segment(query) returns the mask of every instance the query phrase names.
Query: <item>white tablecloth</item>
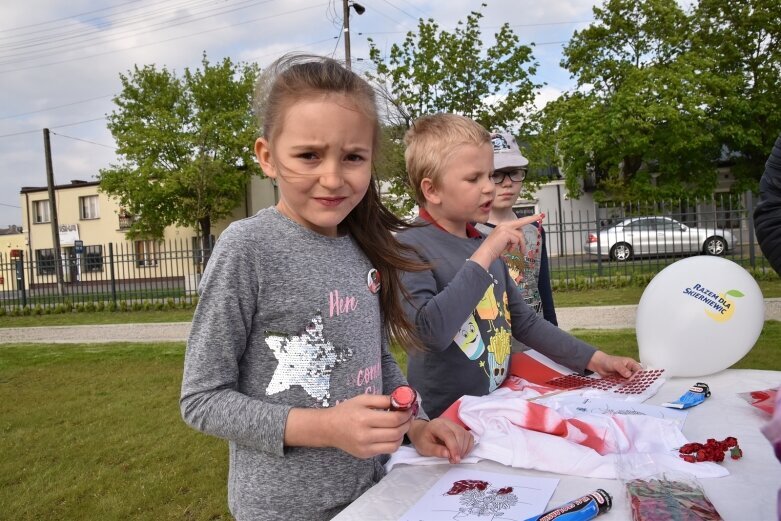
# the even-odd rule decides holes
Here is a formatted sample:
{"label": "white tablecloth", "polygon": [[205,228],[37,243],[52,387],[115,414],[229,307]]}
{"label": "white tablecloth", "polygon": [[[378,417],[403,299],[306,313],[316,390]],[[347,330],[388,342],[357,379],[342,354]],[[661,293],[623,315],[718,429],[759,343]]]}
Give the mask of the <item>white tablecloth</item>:
{"label": "white tablecloth", "polygon": [[[697,381],[706,382],[710,387],[713,395],[703,403],[691,409],[683,430],[689,441],[704,442],[708,438],[722,439],[728,436],[736,436],[743,451],[743,458],[736,460],[727,459],[722,463],[731,471],[728,477],[699,480],[708,497],[726,521],[772,521],[777,519],[776,506],[777,491],[781,485],[781,464],[775,458],[772,447],[758,429],[768,419],[768,415],[753,407],[739,397],[737,393],[781,386],[781,371],[727,370],[717,374],[698,378],[670,378],[656,395],[644,403],[657,404],[675,400]],[[446,464],[431,466],[396,466],[382,481],[367,492],[335,518],[336,521],[396,520],[427,491],[450,466]],[[549,504],[552,508],[599,488],[606,489],[613,497],[614,503],[611,511],[598,517],[599,521],[630,520],[631,514],[622,481],[584,478],[507,467],[491,461],[482,461],[471,466],[477,469],[521,475],[559,478],[560,482]]]}

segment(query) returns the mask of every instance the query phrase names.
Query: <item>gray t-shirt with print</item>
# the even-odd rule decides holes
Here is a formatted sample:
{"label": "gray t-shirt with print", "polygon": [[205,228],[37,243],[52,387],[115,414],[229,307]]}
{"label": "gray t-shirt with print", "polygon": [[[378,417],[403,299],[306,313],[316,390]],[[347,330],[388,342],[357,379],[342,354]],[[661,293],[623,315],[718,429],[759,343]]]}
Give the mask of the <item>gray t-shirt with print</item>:
{"label": "gray t-shirt with print", "polygon": [[335,448],[286,447],[283,442],[287,415],[292,407],[326,408],[363,393],[388,394],[393,388],[406,382],[390,352],[382,331],[379,295],[370,291],[367,278],[373,266],[350,236],[331,238],[309,231],[270,207],[254,216],[231,224],[219,238],[199,287],[200,298],[187,344],[180,405],[184,420],[195,429],[229,440],[228,506],[237,520],[318,520],[331,518],[384,476],[381,458],[359,459]]}

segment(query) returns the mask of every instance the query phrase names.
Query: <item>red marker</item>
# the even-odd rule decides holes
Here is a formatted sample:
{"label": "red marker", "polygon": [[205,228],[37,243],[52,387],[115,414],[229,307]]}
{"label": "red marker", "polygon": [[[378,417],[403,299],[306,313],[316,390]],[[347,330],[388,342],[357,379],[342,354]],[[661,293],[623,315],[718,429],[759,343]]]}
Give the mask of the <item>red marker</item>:
{"label": "red marker", "polygon": [[391,405],[390,410],[393,411],[401,411],[412,410],[412,415],[417,417],[418,407],[418,396],[416,391],[411,387],[407,385],[401,385],[393,390],[390,396]]}

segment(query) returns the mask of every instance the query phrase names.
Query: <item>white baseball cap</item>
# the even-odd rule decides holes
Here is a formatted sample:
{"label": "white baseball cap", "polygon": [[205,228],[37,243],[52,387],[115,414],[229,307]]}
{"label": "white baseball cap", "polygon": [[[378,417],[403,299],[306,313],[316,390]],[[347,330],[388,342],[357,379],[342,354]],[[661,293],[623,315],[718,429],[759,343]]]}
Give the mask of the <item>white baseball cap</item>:
{"label": "white baseball cap", "polygon": [[495,131],[491,133],[491,139],[494,151],[494,169],[497,170],[508,168],[524,168],[528,166],[529,162],[527,158],[522,155],[514,137],[508,132],[503,132]]}

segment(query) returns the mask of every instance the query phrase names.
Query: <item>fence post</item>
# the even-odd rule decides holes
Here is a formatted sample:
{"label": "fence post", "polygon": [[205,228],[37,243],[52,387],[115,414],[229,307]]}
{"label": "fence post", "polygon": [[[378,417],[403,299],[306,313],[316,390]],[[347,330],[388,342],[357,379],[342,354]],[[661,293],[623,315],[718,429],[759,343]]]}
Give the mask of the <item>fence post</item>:
{"label": "fence post", "polygon": [[25,307],[27,304],[27,294],[25,285],[24,270],[24,252],[20,250],[18,259],[15,262],[15,267],[17,282],[17,286],[21,292],[22,307]]}
{"label": "fence post", "polygon": [[116,284],[114,264],[114,260],[113,243],[108,243],[109,251],[110,275],[111,280],[111,284],[112,302],[116,308],[117,303],[116,290]]}
{"label": "fence post", "polygon": [[756,268],[755,243],[754,225],[753,216],[753,192],[750,190],[746,190],[746,205],[748,213],[748,223],[749,245],[749,262],[752,269]]}
{"label": "fence post", "polygon": [[603,273],[602,260],[601,252],[600,227],[600,223],[599,206],[597,202],[594,203],[595,213],[596,232],[597,242],[597,273],[600,277]]}

